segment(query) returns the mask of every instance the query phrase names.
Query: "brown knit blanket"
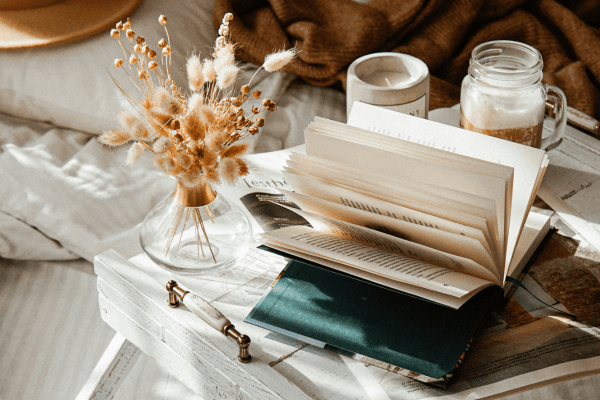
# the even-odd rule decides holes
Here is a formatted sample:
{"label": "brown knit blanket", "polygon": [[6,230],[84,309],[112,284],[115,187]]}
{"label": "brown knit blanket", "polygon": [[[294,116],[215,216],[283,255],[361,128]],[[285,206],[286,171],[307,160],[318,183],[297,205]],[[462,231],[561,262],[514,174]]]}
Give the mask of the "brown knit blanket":
{"label": "brown knit blanket", "polygon": [[352,61],[365,54],[388,51],[406,53],[418,57],[428,65],[431,75],[430,109],[458,104],[462,78],[466,75],[471,52],[475,46],[486,41],[502,39],[518,41],[532,45],[541,52],[544,60],[544,82],[557,85],[565,92],[569,105],[600,119],[600,0],[563,0],[562,4],[554,0],[374,0],[364,4],[348,0],[216,0],[214,21],[217,28],[225,12],[231,12],[236,16],[230,24],[233,41],[239,43],[238,58],[261,66],[266,55],[277,49],[296,46],[300,51],[297,61],[286,68],[288,72],[298,75],[311,84],[322,86],[338,85],[345,88],[346,70]]}

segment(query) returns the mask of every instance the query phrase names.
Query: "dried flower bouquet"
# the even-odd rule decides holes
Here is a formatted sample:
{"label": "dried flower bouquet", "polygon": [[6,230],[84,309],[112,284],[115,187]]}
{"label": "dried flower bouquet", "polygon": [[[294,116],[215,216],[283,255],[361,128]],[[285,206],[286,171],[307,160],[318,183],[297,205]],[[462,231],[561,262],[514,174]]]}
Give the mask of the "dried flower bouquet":
{"label": "dried flower bouquet", "polygon": [[[261,92],[257,90],[250,93],[251,80],[236,91],[236,80],[240,71],[234,56],[235,44],[231,43],[229,22],[234,16],[228,12],[224,17],[211,56],[202,60],[195,54],[189,57],[186,64],[188,83],[191,92],[186,98],[171,76],[172,49],[167,27],[167,18],[161,15],[157,21],[164,27],[166,36],[158,42],[160,53],[150,48],[143,36],[136,36],[129,17],[125,23],[119,22],[110,34],[118,41],[125,59],[115,59],[114,66],[124,71],[137,90],[133,93],[125,89],[113,78],[115,83],[131,105],[133,111],[126,111],[120,115],[121,128],[107,131],[97,139],[104,145],[113,147],[132,143],[127,156],[126,164],[133,164],[147,151],[151,153],[158,169],[176,178],[180,189],[194,189],[204,185],[227,183],[232,184],[239,178],[248,173],[248,166],[242,157],[249,149],[249,145],[241,140],[251,135],[256,135],[267,119],[277,108],[274,102],[267,98],[261,101]],[[192,220],[197,232],[200,227],[210,248],[202,218],[198,209],[185,209],[190,204],[182,204],[175,214],[166,247],[167,254],[181,220],[185,214],[184,230],[188,220]],[[279,71],[295,58],[296,50],[290,49],[268,55],[260,69],[270,72]],[[249,101],[257,102],[251,108],[250,116],[246,116],[242,106]],[[197,203],[194,207],[206,205]],[[197,238],[200,247],[200,234]],[[210,208],[206,213],[211,216]]]}

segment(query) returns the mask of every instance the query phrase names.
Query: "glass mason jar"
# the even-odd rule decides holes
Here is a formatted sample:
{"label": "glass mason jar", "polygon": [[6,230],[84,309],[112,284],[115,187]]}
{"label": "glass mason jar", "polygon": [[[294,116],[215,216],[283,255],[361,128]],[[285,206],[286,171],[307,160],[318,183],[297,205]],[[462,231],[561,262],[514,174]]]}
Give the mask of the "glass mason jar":
{"label": "glass mason jar", "polygon": [[[472,52],[468,73],[462,81],[460,107],[461,112],[460,126],[465,129],[539,148],[549,150],[559,145],[563,138],[566,122],[566,99],[564,93],[558,87],[541,83],[543,62],[540,52],[531,46],[519,42],[500,40],[479,44]],[[545,114],[546,102],[554,103],[555,121],[553,134],[546,138],[542,138],[543,124]]]}
{"label": "glass mason jar", "polygon": [[246,254],[253,235],[250,221],[242,210],[214,191],[209,183],[203,181],[195,187],[191,188],[178,181],[176,190],[150,211],[143,221],[140,232],[140,242],[143,249],[152,260],[165,269],[179,274],[190,275],[198,275],[222,271],[231,267]]}

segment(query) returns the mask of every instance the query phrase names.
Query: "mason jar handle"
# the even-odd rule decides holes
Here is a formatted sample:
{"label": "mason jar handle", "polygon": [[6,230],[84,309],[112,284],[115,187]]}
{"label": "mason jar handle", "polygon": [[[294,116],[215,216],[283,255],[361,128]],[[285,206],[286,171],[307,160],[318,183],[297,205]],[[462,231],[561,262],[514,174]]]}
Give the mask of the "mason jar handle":
{"label": "mason jar handle", "polygon": [[552,134],[548,137],[542,139],[541,148],[548,151],[558,146],[562,141],[564,136],[567,119],[566,114],[567,101],[564,92],[559,87],[548,84],[544,84],[547,94],[547,101],[553,103],[554,119],[554,129]]}

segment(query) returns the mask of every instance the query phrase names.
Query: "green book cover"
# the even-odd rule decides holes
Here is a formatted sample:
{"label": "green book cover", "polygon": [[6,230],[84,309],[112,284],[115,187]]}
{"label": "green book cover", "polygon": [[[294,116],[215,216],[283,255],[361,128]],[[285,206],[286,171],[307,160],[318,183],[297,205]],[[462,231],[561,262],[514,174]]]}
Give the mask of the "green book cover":
{"label": "green book cover", "polygon": [[[377,284],[332,270],[298,258],[289,262],[276,283],[254,308],[244,321],[283,333],[289,332],[327,344],[329,348],[355,353],[437,379],[451,373],[495,300],[503,292],[499,286],[486,287],[457,310]],[[262,248],[292,258],[296,258],[263,246]]]}

